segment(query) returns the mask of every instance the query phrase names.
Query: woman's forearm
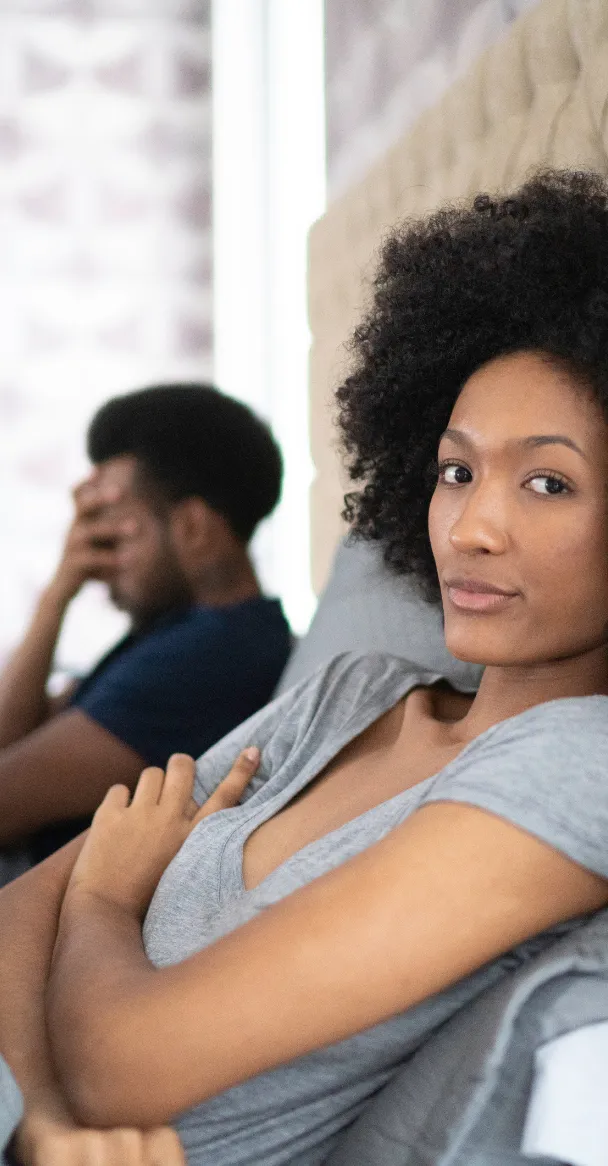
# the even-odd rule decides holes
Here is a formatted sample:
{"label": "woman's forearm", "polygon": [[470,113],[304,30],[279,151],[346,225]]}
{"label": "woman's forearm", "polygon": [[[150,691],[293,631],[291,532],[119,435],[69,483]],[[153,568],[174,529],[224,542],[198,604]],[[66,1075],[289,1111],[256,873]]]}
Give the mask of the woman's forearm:
{"label": "woman's forearm", "polygon": [[[119,1115],[112,1111],[113,1082],[118,1079],[122,1081],[131,1075],[122,1058],[109,1050],[108,1043],[123,1010],[130,1011],[130,1001],[138,1008],[144,1006],[146,992],[157,974],[144,952],[140,925],[135,915],[97,897],[76,892],[68,895],[61,917],[46,1000],[54,1059],[71,1111],[85,1124],[101,1128],[115,1124],[131,1124],[129,1099],[123,1097],[126,1109]],[[140,1047],[133,1047],[134,1062],[140,1057]],[[115,1062],[116,1074],[108,1072],[109,1064]],[[121,1042],[121,1047],[125,1053],[128,1047]]]}
{"label": "woman's forearm", "polygon": [[176,1114],[256,1075],[352,1035],[421,1002],[545,928],[608,903],[608,883],[528,834],[488,813],[468,806],[437,804],[423,809],[372,847],[261,912],[257,917],[180,963],[157,969],[148,961],[142,943],[137,904],[72,883],[66,895],[47,999],[47,1019],[58,1074],[78,1118],[93,1125],[152,1125],[171,1120]]}

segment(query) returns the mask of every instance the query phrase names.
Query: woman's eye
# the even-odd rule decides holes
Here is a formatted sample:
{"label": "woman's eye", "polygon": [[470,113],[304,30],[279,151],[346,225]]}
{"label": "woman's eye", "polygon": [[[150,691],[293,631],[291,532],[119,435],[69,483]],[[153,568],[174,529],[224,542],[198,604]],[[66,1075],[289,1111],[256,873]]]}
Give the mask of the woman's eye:
{"label": "woman's eye", "polygon": [[565,481],[555,475],[543,474],[528,480],[526,484],[534,493],[546,496],[554,496],[571,492]]}
{"label": "woman's eye", "polygon": [[457,486],[467,484],[472,480],[471,472],[464,465],[456,463],[444,463],[439,465],[439,480],[447,485],[453,485]]}

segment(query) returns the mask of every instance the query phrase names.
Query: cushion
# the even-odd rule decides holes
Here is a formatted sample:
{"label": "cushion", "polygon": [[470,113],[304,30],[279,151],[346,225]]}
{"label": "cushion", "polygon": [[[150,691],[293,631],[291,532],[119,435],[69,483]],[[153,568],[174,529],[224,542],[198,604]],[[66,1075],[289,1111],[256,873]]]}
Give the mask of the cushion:
{"label": "cushion", "polygon": [[337,548],[330,578],[320,598],[317,610],[307,634],[300,640],[290,658],[278,686],[277,695],[309,675],[332,657],[343,652],[385,652],[399,656],[417,668],[441,673],[457,689],[471,691],[477,688],[482,670],[480,666],[462,662],[450,655],[445,647],[441,605],[424,601],[411,577],[397,576],[384,562],[379,545],[356,540],[347,536]]}

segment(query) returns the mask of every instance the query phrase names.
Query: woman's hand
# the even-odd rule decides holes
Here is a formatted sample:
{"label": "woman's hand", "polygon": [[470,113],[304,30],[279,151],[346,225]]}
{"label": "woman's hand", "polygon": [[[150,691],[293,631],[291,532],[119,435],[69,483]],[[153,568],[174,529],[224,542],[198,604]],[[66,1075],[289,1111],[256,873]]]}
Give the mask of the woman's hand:
{"label": "woman's hand", "polygon": [[96,813],[88,836],[74,867],[66,892],[66,898],[78,893],[93,894],[138,917],[143,917],[161,875],[196,825],[210,814],[236,805],[259,764],[259,749],[251,746],[240,754],[228,775],[200,809],[192,799],[195,768],[193,758],[183,754],[175,754],[170,758],[166,772],[159,768],[147,768],[142,772],[131,801],[128,788],[119,784],[111,787]]}
{"label": "woman's hand", "polygon": [[186,1166],[186,1158],[177,1134],[168,1127],[160,1127],[144,1131],[128,1128],[98,1130],[80,1128],[69,1119],[64,1121],[44,1115],[33,1115],[24,1119],[15,1139],[12,1160],[23,1166]]}

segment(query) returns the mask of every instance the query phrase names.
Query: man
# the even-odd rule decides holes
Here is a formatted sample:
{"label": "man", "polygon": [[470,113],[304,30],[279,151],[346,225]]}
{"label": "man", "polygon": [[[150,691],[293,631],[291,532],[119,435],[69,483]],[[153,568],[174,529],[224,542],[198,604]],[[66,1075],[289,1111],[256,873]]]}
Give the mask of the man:
{"label": "man", "polygon": [[[112,399],[95,414],[88,432],[88,452],[95,469],[74,492],[76,513],[55,575],[41,596],[28,631],[0,676],[0,849],[28,842],[30,858],[36,862],[80,831],[111,784],[118,782],[133,787],[144,765],[164,765],[174,750],[197,755],[269,700],[290,652],[290,632],[278,601],[263,597],[247,549],[256,525],[273,510],[280,493],[282,466],[279,450],[266,426],[246,407],[209,386],[187,384],[152,387]],[[47,698],[46,685],[65,611],[86,580],[105,580],[114,604],[130,614],[131,632],[67,695],[55,700]]]}

